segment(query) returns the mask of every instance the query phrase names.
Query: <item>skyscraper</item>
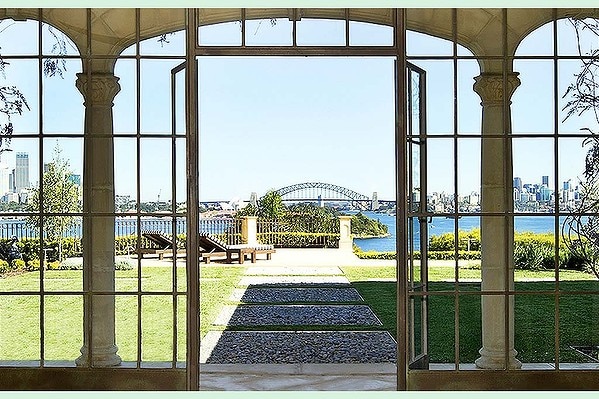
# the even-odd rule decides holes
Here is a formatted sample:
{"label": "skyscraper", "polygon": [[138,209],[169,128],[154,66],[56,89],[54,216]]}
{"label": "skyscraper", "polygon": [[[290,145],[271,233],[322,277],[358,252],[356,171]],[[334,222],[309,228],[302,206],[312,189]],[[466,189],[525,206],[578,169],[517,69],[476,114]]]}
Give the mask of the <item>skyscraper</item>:
{"label": "skyscraper", "polygon": [[549,186],[549,176],[542,176],[542,184],[548,186]]}
{"label": "skyscraper", "polygon": [[519,192],[522,192],[522,181],[520,177],[514,177],[513,182],[513,187],[518,189]]}
{"label": "skyscraper", "polygon": [[29,157],[28,153],[22,152],[17,152],[16,155],[14,184],[16,192],[19,192],[21,189],[28,188],[30,184],[29,181]]}

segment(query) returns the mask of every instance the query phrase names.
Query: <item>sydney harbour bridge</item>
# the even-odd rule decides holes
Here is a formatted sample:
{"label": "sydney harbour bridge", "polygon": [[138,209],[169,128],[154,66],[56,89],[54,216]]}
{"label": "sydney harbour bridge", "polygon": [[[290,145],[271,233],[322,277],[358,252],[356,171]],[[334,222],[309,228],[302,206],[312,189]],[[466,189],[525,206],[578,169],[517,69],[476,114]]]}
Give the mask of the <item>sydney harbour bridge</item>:
{"label": "sydney harbour bridge", "polygon": [[[281,197],[284,202],[289,203],[306,203],[304,202],[316,203],[320,206],[325,206],[325,203],[345,203],[350,209],[363,210],[377,210],[381,207],[386,207],[395,204],[395,200],[387,200],[379,199],[377,192],[373,192],[371,197],[341,186],[333,184],[320,182],[304,182],[283,187],[275,190]],[[256,204],[259,199],[258,195],[254,191],[247,202]],[[210,205],[211,203],[202,202],[203,205]]]}

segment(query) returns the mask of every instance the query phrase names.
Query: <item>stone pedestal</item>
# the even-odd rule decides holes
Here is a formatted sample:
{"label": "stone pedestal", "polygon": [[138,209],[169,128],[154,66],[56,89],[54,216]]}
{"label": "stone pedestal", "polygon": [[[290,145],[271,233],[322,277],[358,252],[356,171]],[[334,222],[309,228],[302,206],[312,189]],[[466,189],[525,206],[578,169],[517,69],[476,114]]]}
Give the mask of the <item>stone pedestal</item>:
{"label": "stone pedestal", "polygon": [[84,290],[89,293],[84,296],[84,344],[81,350],[81,356],[75,360],[78,366],[110,367],[121,363],[115,343],[115,296],[108,293],[115,291],[114,255],[115,251],[115,217],[105,215],[114,212],[114,162],[112,101],[120,89],[117,78],[111,73],[93,73],[90,80],[88,74],[78,74],[76,85],[84,97],[85,113],[84,160],[83,179],[83,247],[84,261],[83,268]]}
{"label": "stone pedestal", "polygon": [[258,243],[257,236],[257,217],[253,216],[247,216],[242,219],[242,243],[250,244],[251,245],[255,245]]}
{"label": "stone pedestal", "polygon": [[340,227],[339,250],[347,252],[353,250],[353,239],[351,235],[351,216],[339,216]]}
{"label": "stone pedestal", "polygon": [[[481,257],[482,291],[504,291],[514,287],[513,249],[513,216],[503,214],[513,211],[511,139],[507,136],[511,131],[511,119],[509,103],[504,100],[504,93],[508,100],[520,83],[516,73],[508,73],[505,80],[502,73],[483,73],[475,79],[474,89],[480,96],[482,100],[481,209],[483,213],[498,213],[481,217]],[[475,362],[477,367],[485,369],[506,369],[506,347],[508,351],[508,368],[518,368],[522,365],[516,358],[517,353],[514,349],[514,298],[500,295],[483,295],[481,299],[482,315],[482,347],[479,352],[481,356]],[[508,334],[506,337],[506,320],[508,324]]]}

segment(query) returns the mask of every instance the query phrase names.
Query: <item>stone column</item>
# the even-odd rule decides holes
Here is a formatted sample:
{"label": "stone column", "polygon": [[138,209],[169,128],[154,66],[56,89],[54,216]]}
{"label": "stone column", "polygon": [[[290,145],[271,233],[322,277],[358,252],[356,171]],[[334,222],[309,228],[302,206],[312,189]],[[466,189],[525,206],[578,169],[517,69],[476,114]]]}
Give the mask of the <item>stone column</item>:
{"label": "stone column", "polygon": [[247,216],[242,219],[242,242],[247,244],[254,245],[258,243],[257,236],[257,217],[253,216]]}
{"label": "stone column", "polygon": [[[504,92],[508,100],[520,83],[517,73],[508,73],[505,81],[502,73],[483,73],[475,79],[474,89],[482,99],[481,190],[481,212],[486,213],[498,213],[511,212],[513,208],[511,139],[507,136],[511,131],[510,102],[504,103]],[[513,247],[513,216],[481,216],[481,257],[482,291],[502,291],[514,288]],[[506,340],[508,344],[508,368],[521,368],[521,363],[516,358],[517,353],[514,347],[514,297],[508,299],[508,310],[509,336],[505,337],[506,307],[504,295],[487,295],[481,297],[482,317],[482,347],[479,351],[481,356],[475,361],[477,367],[485,369],[505,369],[506,351]]]}
{"label": "stone column", "polygon": [[340,228],[339,249],[345,251],[352,251],[353,244],[353,240],[351,234],[351,216],[339,216]]}
{"label": "stone column", "polygon": [[[84,265],[83,269],[84,289],[94,292],[115,292],[114,256],[115,252],[115,221],[113,216],[97,215],[114,212],[114,163],[113,128],[113,99],[120,90],[119,79],[111,73],[91,73],[91,82],[87,73],[80,73],[76,82],[77,87],[84,97],[85,117],[83,186],[83,243]],[[75,361],[78,366],[111,367],[121,363],[115,343],[115,297],[111,295],[93,295],[84,297],[84,344],[81,350],[81,356]],[[92,361],[90,363],[90,348]]]}

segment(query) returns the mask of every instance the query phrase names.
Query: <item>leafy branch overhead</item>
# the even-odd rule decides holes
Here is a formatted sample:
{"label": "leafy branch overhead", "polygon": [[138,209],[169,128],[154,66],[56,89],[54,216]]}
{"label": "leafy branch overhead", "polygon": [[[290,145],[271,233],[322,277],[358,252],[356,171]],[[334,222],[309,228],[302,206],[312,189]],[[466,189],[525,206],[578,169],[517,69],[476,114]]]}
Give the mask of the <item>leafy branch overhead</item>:
{"label": "leafy branch overhead", "polygon": [[[599,136],[591,127],[587,126],[580,129],[590,132],[590,136],[583,141],[582,146],[588,148],[585,160],[585,166],[583,178],[580,182],[581,196],[577,204],[566,217],[562,227],[562,238],[568,250],[599,278],[599,217],[595,216],[599,211]],[[577,49],[581,66],[580,71],[574,75],[574,80],[568,87],[562,98],[570,97],[561,110],[567,112],[563,121],[574,116],[580,116],[589,112],[593,115],[595,122],[599,123],[599,48],[588,47],[586,43],[589,37],[594,38],[590,41],[595,44],[599,38],[599,21],[593,19],[571,18],[569,21],[574,29],[577,41]]]}
{"label": "leafy branch overhead", "polygon": [[[32,110],[28,104],[26,97],[18,87],[14,85],[0,85],[0,113],[5,114],[5,120],[0,125],[0,151],[4,144],[9,145],[11,136],[14,128],[11,118],[12,115],[22,115],[24,111]],[[56,57],[48,57],[43,60],[43,70],[44,76],[48,77],[59,76],[64,79],[64,73],[67,69],[66,65],[66,61],[64,57],[67,53],[67,43],[65,37],[62,33],[58,33],[49,25],[45,25],[53,41],[51,52]],[[7,80],[7,69],[11,64],[2,57],[2,53],[0,51],[0,74],[3,80]],[[0,32],[3,32],[14,24],[11,24],[0,30]]]}

